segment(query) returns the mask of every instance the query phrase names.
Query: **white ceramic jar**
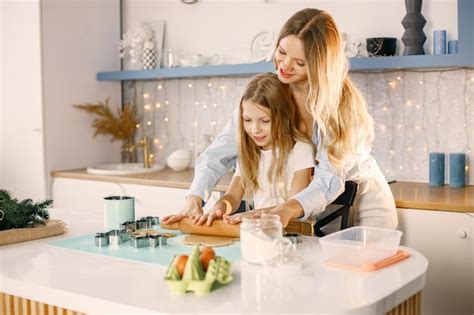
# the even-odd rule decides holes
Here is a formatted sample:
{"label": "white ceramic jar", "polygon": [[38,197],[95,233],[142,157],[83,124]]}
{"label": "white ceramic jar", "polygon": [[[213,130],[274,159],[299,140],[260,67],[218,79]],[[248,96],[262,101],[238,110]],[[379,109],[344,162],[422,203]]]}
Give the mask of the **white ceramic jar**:
{"label": "white ceramic jar", "polygon": [[275,249],[274,241],[282,238],[283,228],[278,215],[271,215],[262,215],[259,219],[243,218],[240,228],[241,256],[246,262],[254,264],[266,264],[275,254]]}

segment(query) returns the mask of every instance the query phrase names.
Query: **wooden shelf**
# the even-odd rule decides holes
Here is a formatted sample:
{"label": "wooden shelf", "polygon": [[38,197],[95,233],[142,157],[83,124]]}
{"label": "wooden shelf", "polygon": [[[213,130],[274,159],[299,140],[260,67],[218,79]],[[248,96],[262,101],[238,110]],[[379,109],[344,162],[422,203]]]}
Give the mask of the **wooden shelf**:
{"label": "wooden shelf", "polygon": [[[404,69],[429,69],[460,67],[474,67],[474,32],[472,31],[474,27],[474,0],[457,0],[458,11],[458,30],[459,50],[459,54],[431,55],[424,55],[381,57],[350,58],[350,71],[354,72],[363,71],[380,71]],[[272,62],[261,62],[263,63],[223,65],[215,65],[196,67],[186,67],[168,68],[148,70],[101,72],[97,73],[97,80],[115,81],[130,80],[150,80],[226,76],[248,76],[264,72],[270,72],[274,71],[274,66]]]}

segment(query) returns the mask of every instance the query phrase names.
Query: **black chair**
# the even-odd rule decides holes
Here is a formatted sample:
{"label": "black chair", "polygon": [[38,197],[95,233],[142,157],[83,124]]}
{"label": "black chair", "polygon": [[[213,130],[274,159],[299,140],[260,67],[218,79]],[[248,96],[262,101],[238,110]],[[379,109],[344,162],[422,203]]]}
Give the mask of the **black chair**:
{"label": "black chair", "polygon": [[314,232],[316,236],[321,237],[327,235],[320,229],[339,217],[341,217],[341,225],[340,229],[342,230],[347,228],[349,223],[350,209],[354,202],[357,192],[358,184],[352,181],[345,181],[345,190],[336,200],[331,203],[331,205],[338,205],[335,207],[329,207],[318,216],[316,218],[316,222],[314,225]]}

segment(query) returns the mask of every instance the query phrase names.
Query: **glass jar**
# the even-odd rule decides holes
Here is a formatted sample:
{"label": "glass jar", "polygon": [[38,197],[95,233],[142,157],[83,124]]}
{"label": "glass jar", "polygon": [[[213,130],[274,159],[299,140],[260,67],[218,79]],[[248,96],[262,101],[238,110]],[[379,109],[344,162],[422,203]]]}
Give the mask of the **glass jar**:
{"label": "glass jar", "polygon": [[243,218],[240,229],[241,254],[244,261],[254,264],[265,264],[274,256],[275,250],[274,241],[282,238],[283,228],[279,216],[270,214],[266,214],[257,219],[249,218]]}

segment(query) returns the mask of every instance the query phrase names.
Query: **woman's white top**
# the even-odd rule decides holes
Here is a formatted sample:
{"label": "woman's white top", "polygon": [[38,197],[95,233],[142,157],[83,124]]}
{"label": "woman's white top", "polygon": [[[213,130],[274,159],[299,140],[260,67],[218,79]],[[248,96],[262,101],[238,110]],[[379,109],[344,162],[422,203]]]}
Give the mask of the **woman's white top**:
{"label": "woman's white top", "polygon": [[[321,134],[316,127],[311,140],[317,145],[316,159],[320,162],[316,165],[314,176],[309,186],[291,198],[298,201],[304,210],[303,220],[316,215],[321,212],[344,191],[344,181],[349,180],[356,181],[359,185],[355,203],[353,221],[354,225],[360,225],[390,228],[396,228],[398,224],[398,219],[394,199],[390,189],[376,162],[370,154],[371,148],[369,144],[364,144],[360,146],[355,154],[346,158],[342,171],[336,171],[330,161],[325,147],[322,143]],[[200,196],[205,202],[220,178],[236,163],[237,153],[236,132],[237,128],[238,108],[233,113],[231,119],[222,131],[196,161],[194,178],[188,193],[192,195]]]}
{"label": "woman's white top", "polygon": [[[296,171],[315,167],[313,147],[310,144],[302,142],[296,142],[295,145],[288,156],[283,183],[277,183],[275,177],[273,183],[270,183],[268,179],[268,172],[269,172],[272,159],[272,150],[262,150],[259,162],[258,174],[259,188],[253,193],[253,204],[255,209],[257,209],[279,205],[283,203],[288,199],[284,194],[290,192],[294,177]],[[234,176],[241,176],[240,164],[238,161]]]}

